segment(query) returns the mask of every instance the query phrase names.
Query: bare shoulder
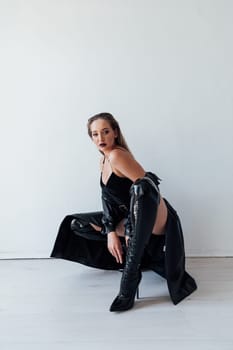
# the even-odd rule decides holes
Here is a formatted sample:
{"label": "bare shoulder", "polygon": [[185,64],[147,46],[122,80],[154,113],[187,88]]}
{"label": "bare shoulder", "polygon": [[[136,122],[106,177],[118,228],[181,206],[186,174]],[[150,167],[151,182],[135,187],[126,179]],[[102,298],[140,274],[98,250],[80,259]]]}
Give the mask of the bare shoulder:
{"label": "bare shoulder", "polygon": [[136,161],[135,160],[133,156],[130,152],[125,149],[121,148],[114,148],[109,155],[109,159],[112,164],[115,163],[116,163],[123,161],[132,160]]}
{"label": "bare shoulder", "polygon": [[138,178],[144,176],[145,172],[141,165],[138,163],[130,152],[126,150],[118,148],[112,150],[109,156],[109,160],[111,164],[113,170],[117,175],[121,176],[126,177],[134,181]]}

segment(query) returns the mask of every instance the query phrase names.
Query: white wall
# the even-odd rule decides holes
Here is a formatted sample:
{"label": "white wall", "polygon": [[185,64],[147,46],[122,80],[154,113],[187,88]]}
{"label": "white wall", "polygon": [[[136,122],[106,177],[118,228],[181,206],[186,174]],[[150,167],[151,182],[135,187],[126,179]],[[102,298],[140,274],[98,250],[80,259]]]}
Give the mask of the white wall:
{"label": "white wall", "polygon": [[147,169],[155,172],[163,179],[161,190],[176,208],[182,217],[187,256],[233,255],[233,236],[232,231],[233,215],[233,151],[232,125],[233,121],[233,47],[232,43],[233,23],[233,2],[229,0],[87,0],[0,0],[0,116],[1,120],[0,137],[1,166],[0,197],[0,257],[45,257],[50,254],[60,221],[69,213],[100,209],[98,162],[99,155],[85,133],[87,117],[97,112],[108,111],[114,114],[119,121],[129,144],[136,157]]}

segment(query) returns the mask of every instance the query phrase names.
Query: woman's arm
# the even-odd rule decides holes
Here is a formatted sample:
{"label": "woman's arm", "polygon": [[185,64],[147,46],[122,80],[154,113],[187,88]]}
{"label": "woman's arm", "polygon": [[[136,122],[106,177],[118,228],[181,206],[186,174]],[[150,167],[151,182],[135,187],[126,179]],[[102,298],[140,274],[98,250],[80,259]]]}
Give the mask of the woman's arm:
{"label": "woman's arm", "polygon": [[[115,149],[110,152],[108,159],[111,165],[112,170],[116,175],[129,178],[133,182],[145,175],[145,172],[141,165],[137,162],[129,152],[124,150],[119,149]],[[122,263],[122,247],[119,238],[116,233],[115,229],[108,227],[108,249],[115,258],[118,263]],[[110,212],[105,207],[107,203],[103,203],[106,211],[105,215]],[[111,215],[110,216],[108,219],[110,219]],[[107,214],[106,220],[108,216]],[[126,241],[127,244],[127,238]],[[110,226],[112,225],[107,225]]]}

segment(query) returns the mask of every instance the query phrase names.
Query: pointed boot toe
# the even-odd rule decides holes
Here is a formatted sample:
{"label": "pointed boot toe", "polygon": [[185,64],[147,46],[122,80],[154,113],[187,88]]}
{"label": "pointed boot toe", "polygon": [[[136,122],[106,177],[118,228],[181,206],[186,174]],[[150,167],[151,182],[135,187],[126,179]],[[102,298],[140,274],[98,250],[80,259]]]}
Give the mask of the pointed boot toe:
{"label": "pointed boot toe", "polygon": [[132,308],[134,304],[135,294],[128,297],[126,297],[122,295],[118,295],[114,300],[110,307],[110,310],[111,312],[126,311]]}

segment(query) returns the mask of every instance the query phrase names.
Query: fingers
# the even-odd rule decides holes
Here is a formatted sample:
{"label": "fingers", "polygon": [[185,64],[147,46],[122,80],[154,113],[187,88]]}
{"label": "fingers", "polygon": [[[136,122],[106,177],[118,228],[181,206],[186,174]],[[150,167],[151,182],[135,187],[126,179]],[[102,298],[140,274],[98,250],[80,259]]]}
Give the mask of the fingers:
{"label": "fingers", "polygon": [[123,259],[122,257],[123,253],[121,243],[118,237],[115,232],[112,232],[108,234],[108,248],[109,252],[113,255],[117,262],[122,264],[123,263]]}
{"label": "fingers", "polygon": [[119,251],[119,249],[116,253],[116,260],[117,262],[122,264],[123,262],[122,255],[122,251]]}
{"label": "fingers", "polygon": [[122,265],[123,261],[122,256],[122,251],[118,249],[115,249],[109,252],[115,257],[115,258],[117,262],[117,263],[121,263]]}
{"label": "fingers", "polygon": [[113,248],[111,249],[110,247],[109,251],[114,257],[116,259],[117,263],[121,263],[122,265],[123,261],[122,254],[123,254],[122,249],[118,248]]}

